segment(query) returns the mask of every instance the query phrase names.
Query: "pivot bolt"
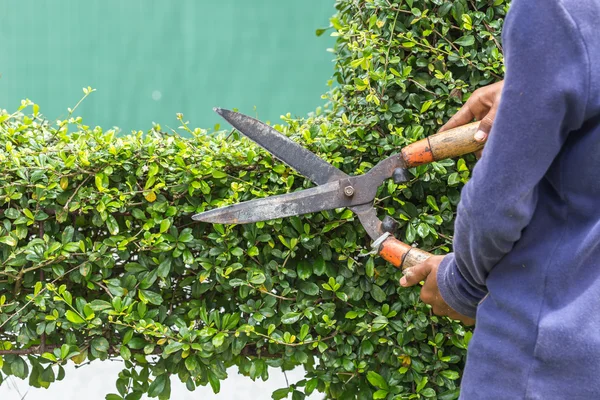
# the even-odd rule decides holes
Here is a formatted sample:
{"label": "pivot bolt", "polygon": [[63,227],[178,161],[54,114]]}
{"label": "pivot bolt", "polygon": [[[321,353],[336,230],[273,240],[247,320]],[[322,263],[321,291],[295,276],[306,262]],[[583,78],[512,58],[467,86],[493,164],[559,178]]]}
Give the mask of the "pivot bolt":
{"label": "pivot bolt", "polygon": [[354,188],[351,186],[346,186],[344,189],[344,194],[348,197],[349,197],[353,196],[354,192]]}

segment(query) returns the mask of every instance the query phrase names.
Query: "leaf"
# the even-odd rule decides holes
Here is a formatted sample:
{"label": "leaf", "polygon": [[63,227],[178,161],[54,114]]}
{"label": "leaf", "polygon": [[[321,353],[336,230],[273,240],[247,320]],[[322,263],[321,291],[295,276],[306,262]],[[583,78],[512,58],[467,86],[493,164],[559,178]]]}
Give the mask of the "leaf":
{"label": "leaf", "polygon": [[226,334],[222,332],[221,331],[212,338],[212,342],[213,346],[218,347],[220,347],[224,342],[225,337],[226,339]]}
{"label": "leaf", "polygon": [[156,194],[152,191],[150,191],[145,195],[145,199],[149,202],[151,203],[155,201],[157,198]]}
{"label": "leaf", "polygon": [[100,192],[104,191],[105,189],[103,185],[104,175],[103,173],[99,173],[95,175],[95,184],[97,188]]}
{"label": "leaf", "polygon": [[429,227],[427,224],[423,223],[419,223],[419,224],[417,227],[417,231],[418,235],[422,238],[425,238],[429,233]]}
{"label": "leaf", "polygon": [[178,241],[184,243],[188,243],[192,241],[194,237],[193,236],[191,232],[191,229],[187,228],[181,232],[181,233],[178,238]]}
{"label": "leaf", "polygon": [[62,190],[67,190],[69,183],[69,178],[65,176],[63,176],[60,180],[60,184],[59,184]]}
{"label": "leaf", "polygon": [[365,272],[368,277],[372,278],[374,275],[374,261],[373,257],[369,257],[367,260],[365,267]]}
{"label": "leaf", "polygon": [[322,276],[325,272],[326,265],[323,256],[318,256],[314,262],[313,265],[313,273],[318,276]]}
{"label": "leaf", "polygon": [[160,233],[165,233],[169,228],[171,224],[171,222],[169,219],[165,219],[161,221],[160,226]]}
{"label": "leaf", "polygon": [[444,370],[439,373],[446,378],[451,380],[455,380],[459,378],[459,373],[455,371],[451,370]]}
{"label": "leaf", "polygon": [[146,303],[150,303],[156,305],[161,305],[163,301],[163,299],[161,295],[155,292],[148,290],[139,290],[138,294],[140,299],[141,300]]}
{"label": "leaf", "polygon": [[169,274],[171,270],[172,259],[171,258],[167,258],[161,262],[157,269],[157,275],[162,278],[166,278]]}
{"label": "leaf", "polygon": [[3,243],[4,243],[12,247],[16,246],[18,244],[17,240],[13,237],[9,235],[9,236],[0,237],[0,242]]}
{"label": "leaf", "polygon": [[16,219],[20,216],[20,212],[17,209],[13,208],[8,208],[4,213],[5,216],[11,219]]}
{"label": "leaf", "polygon": [[167,382],[167,378],[166,374],[162,374],[157,377],[156,378],[150,385],[148,389],[148,396],[151,397],[156,397],[160,395],[163,391],[165,388]]}
{"label": "leaf", "polygon": [[9,366],[11,371],[13,375],[21,379],[25,379],[27,377],[28,373],[28,368],[25,362],[21,357],[17,356],[10,364]]}
{"label": "leaf", "polygon": [[466,35],[453,42],[456,44],[460,46],[471,46],[475,43],[475,39],[474,36],[470,35]]}
{"label": "leaf", "polygon": [[67,320],[75,324],[81,324],[85,323],[85,320],[78,315],[78,314],[71,310],[67,310],[65,314]]}
{"label": "leaf", "polygon": [[127,346],[123,345],[121,346],[120,347],[120,354],[123,359],[127,361],[128,360],[131,358],[131,352]]}
{"label": "leaf", "polygon": [[113,215],[108,215],[106,222],[108,228],[111,235],[117,235],[119,232],[119,227],[118,223],[114,217]]}
{"label": "leaf", "polygon": [[313,271],[312,265],[307,261],[305,260],[301,260],[303,261],[299,262],[297,267],[298,277],[303,280],[307,279],[312,275]]}
{"label": "leaf", "polygon": [[386,295],[384,291],[378,286],[377,285],[373,285],[371,292],[372,297],[378,302],[382,302],[386,300]]}
{"label": "leaf", "polygon": [[319,293],[319,289],[318,285],[312,282],[301,282],[298,286],[300,290],[304,293],[308,295],[314,296],[318,294]]}
{"label": "leaf", "polygon": [[109,347],[109,344],[106,338],[102,337],[95,337],[91,342],[91,347],[95,349],[96,351],[104,353],[108,351]]}
{"label": "leaf", "polygon": [[374,386],[386,390],[388,389],[388,385],[385,379],[380,375],[374,371],[369,371],[367,374],[367,380]]}
{"label": "leaf", "polygon": [[172,342],[165,346],[164,351],[165,354],[171,354],[176,352],[182,349],[183,347],[183,343],[177,342]]}
{"label": "leaf", "polygon": [[287,397],[291,389],[292,388],[282,388],[275,390],[272,394],[272,399],[275,400],[279,400],[283,399]]}
{"label": "leaf", "polygon": [[296,322],[300,319],[301,314],[297,312],[291,312],[284,314],[281,318],[281,323],[287,325],[292,324]]}
{"label": "leaf", "polygon": [[231,278],[228,282],[230,286],[235,287],[243,285],[245,282],[244,280],[236,278],[232,279]]}

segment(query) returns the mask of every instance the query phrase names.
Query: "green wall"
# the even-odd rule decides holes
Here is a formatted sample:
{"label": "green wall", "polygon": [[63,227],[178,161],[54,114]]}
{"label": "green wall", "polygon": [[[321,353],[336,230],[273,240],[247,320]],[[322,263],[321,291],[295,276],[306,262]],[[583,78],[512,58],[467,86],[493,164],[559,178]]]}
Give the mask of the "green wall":
{"label": "green wall", "polygon": [[82,95],[82,87],[91,86],[97,90],[78,110],[89,125],[118,126],[125,131],[150,128],[153,121],[165,126],[177,127],[175,114],[182,111],[193,126],[210,127],[221,120],[211,111],[214,106],[236,108],[265,120],[277,120],[281,114],[303,115],[323,103],[319,96],[327,90],[326,83],[333,71],[332,56],[325,50],[334,44],[328,35],[315,37],[315,29],[329,25],[328,19],[334,12],[332,0],[218,0],[162,0],[0,0],[0,108],[14,111],[24,97],[39,103],[42,111],[49,119],[65,118],[67,107],[72,107]]}

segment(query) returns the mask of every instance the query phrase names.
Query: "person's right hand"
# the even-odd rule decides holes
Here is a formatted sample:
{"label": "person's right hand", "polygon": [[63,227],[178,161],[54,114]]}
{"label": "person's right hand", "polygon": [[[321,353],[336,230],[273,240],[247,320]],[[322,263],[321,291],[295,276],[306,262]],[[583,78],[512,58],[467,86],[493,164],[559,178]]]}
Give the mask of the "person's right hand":
{"label": "person's right hand", "polygon": [[485,142],[491,130],[500,101],[504,80],[496,83],[477,89],[470,97],[467,101],[455,115],[438,131],[441,132],[467,124],[475,120],[481,121],[479,129],[475,135],[475,141]]}

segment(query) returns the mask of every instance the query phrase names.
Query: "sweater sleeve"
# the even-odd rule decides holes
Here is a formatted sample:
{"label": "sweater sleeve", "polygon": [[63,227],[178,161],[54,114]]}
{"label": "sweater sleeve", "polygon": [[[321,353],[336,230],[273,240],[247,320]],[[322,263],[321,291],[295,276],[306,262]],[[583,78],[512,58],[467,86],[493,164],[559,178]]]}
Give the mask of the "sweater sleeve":
{"label": "sweater sleeve", "polygon": [[438,284],[441,295],[452,308],[465,315],[475,317],[477,305],[487,292],[486,279],[491,270],[513,247],[532,218],[537,202],[538,186],[561,149],[569,133],[581,127],[584,121],[588,94],[590,67],[585,45],[577,26],[559,0],[513,0],[504,27],[503,36],[506,76],[500,104],[485,151],[474,169],[471,180],[463,188],[455,222],[454,253],[444,258],[438,270]]}

